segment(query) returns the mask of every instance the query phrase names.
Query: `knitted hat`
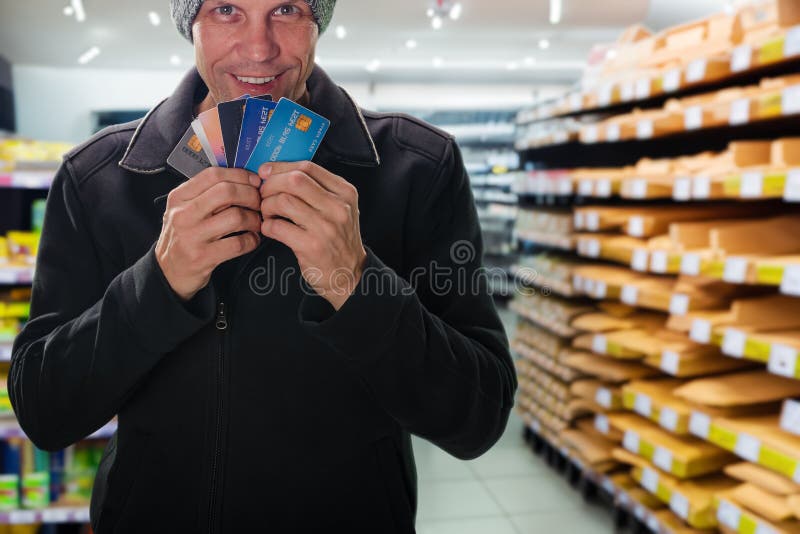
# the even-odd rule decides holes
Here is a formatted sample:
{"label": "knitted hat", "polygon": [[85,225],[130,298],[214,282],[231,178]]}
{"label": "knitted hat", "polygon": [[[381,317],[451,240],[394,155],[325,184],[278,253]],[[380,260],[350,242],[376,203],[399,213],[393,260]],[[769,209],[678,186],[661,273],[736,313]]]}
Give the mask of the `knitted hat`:
{"label": "knitted hat", "polygon": [[[192,26],[198,12],[204,0],[170,0],[171,14],[173,20],[181,34],[191,42],[192,40]],[[320,34],[325,31],[331,20],[336,2],[336,0],[305,0],[310,6],[318,26]]]}

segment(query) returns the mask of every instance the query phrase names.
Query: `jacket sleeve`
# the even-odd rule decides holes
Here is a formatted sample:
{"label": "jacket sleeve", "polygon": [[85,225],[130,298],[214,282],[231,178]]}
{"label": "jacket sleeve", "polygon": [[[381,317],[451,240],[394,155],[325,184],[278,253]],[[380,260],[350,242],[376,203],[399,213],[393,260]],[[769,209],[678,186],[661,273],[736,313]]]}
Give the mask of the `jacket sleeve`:
{"label": "jacket sleeve", "polygon": [[214,309],[212,289],[206,288],[188,303],[183,303],[171,289],[155,258],[154,246],[134,264],[114,276],[102,262],[103,252],[96,246],[78,190],[70,161],[65,160],[58,172],[49,192],[32,290],[31,317],[14,342],[8,385],[10,400],[22,428],[36,446],[45,450],[59,450],[89,435],[116,415],[125,400],[165,354],[211,319]]}
{"label": "jacket sleeve", "polygon": [[431,189],[410,208],[414,214],[407,223],[407,259],[410,265],[406,279],[384,264],[367,245],[367,265],[355,291],[337,312],[327,300],[312,292],[306,294],[298,312],[307,330],[331,346],[356,368],[385,410],[405,429],[429,440],[456,457],[466,459],[478,457],[490,448],[503,433],[513,404],[517,381],[504,330],[487,287],[488,273],[481,267],[483,247],[479,222],[468,178],[458,148],[450,141]]}

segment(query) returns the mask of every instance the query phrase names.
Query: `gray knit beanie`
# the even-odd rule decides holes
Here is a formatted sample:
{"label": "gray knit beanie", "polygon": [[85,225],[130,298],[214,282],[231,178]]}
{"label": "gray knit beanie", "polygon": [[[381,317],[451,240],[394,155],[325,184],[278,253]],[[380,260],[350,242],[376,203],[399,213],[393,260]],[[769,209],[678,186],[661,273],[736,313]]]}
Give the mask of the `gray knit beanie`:
{"label": "gray knit beanie", "polygon": [[[192,40],[192,26],[198,12],[204,0],[170,0],[171,13],[172,19],[176,25],[180,33],[191,42]],[[332,18],[336,0],[304,0],[310,5],[321,35],[326,30]]]}

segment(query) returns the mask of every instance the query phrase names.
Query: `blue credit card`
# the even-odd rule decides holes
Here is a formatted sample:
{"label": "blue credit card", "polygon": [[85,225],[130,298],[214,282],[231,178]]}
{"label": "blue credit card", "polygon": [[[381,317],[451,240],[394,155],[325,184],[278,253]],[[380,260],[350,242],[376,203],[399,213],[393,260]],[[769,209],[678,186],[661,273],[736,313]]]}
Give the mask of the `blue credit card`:
{"label": "blue credit card", "polygon": [[243,168],[248,161],[262,133],[265,129],[270,119],[271,113],[278,105],[274,102],[257,98],[248,98],[245,105],[241,128],[234,165],[237,168]]}
{"label": "blue credit card", "polygon": [[311,160],[319,147],[330,125],[329,120],[286,98],[282,98],[279,102],[253,153],[245,166],[247,170],[256,173],[261,165],[268,162],[289,162]]}

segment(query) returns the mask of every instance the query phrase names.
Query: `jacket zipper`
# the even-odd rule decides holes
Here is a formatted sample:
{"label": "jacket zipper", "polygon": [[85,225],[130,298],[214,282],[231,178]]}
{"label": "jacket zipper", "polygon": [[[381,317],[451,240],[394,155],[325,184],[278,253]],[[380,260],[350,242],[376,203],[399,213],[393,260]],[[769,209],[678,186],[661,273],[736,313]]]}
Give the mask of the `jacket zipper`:
{"label": "jacket zipper", "polygon": [[225,342],[225,336],[228,326],[227,316],[224,298],[220,298],[217,305],[216,329],[220,332],[220,340],[218,364],[217,401],[215,442],[214,455],[212,462],[211,481],[211,490],[209,506],[209,533],[215,532],[214,523],[217,488],[217,474],[221,453],[221,435],[223,403],[224,364]]}

